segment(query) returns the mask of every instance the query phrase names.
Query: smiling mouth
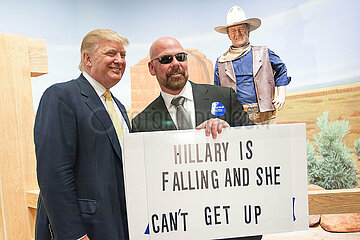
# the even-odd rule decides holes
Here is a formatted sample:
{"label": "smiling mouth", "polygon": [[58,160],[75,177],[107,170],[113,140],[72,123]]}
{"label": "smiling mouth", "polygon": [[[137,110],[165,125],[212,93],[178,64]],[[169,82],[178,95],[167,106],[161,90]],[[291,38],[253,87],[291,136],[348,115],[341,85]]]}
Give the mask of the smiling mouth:
{"label": "smiling mouth", "polygon": [[181,75],[183,75],[184,72],[180,69],[175,70],[171,71],[167,74],[170,76]]}
{"label": "smiling mouth", "polygon": [[118,68],[110,67],[111,70],[116,71],[120,71],[121,69],[122,68]]}

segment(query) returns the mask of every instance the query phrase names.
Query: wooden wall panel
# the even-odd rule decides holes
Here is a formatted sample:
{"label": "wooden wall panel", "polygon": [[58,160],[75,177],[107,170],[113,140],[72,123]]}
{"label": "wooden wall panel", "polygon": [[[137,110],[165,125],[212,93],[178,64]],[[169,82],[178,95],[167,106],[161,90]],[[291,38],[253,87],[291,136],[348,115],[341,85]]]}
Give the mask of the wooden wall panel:
{"label": "wooden wall panel", "polygon": [[310,191],[308,196],[309,200],[309,215],[324,214],[331,214],[354,213],[360,213],[360,191],[359,187],[354,189],[346,189],[328,190],[324,190]]}
{"label": "wooden wall panel", "polygon": [[[1,107],[0,110],[0,132],[1,136],[0,141],[0,208],[1,212],[0,229],[0,239],[9,240],[30,239],[32,234],[30,221],[32,221],[26,201],[26,191],[38,189],[36,178],[35,159],[33,139],[33,130],[34,116],[31,83],[31,65],[33,66],[34,76],[43,74],[47,69],[47,64],[41,68],[44,61],[43,50],[47,46],[39,47],[45,43],[44,40],[37,41],[26,37],[8,34],[0,34],[0,102]],[[32,52],[32,56],[30,59],[30,52]],[[40,54],[40,58],[35,56]]]}

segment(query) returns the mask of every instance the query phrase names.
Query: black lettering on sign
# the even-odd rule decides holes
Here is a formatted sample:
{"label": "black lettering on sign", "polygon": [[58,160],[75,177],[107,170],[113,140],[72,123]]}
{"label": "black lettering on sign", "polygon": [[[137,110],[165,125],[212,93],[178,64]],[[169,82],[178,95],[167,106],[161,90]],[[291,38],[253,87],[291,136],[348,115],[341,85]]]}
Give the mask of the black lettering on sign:
{"label": "black lettering on sign", "polygon": [[155,233],[159,233],[160,229],[160,228],[156,223],[157,220],[159,219],[157,214],[153,214],[151,219],[152,219],[153,232]]}
{"label": "black lettering on sign", "polygon": [[221,186],[219,186],[218,172],[215,170],[197,170],[193,171],[189,171],[169,172],[162,172],[161,175],[162,187],[162,191],[189,191],[201,189],[210,189],[208,188],[217,189]]}
{"label": "black lettering on sign", "polygon": [[[245,154],[246,159],[250,160],[253,156],[253,150],[252,152],[253,142],[250,140],[249,140],[244,144],[246,148],[246,151]],[[244,151],[245,149],[243,149],[244,147],[242,141],[240,141],[239,144],[239,150],[240,160],[243,160],[244,158]]]}
{"label": "black lettering on sign", "polygon": [[211,143],[200,144],[191,144],[175,145],[173,146],[174,160],[174,164],[196,164],[210,162],[214,162],[212,161],[218,162],[227,161],[229,142],[222,142],[220,143],[215,143],[211,144]]}
{"label": "black lettering on sign", "polygon": [[256,173],[257,177],[256,183],[258,186],[265,185],[280,185],[280,166],[270,166],[266,167],[259,167],[256,169]]}
{"label": "black lettering on sign", "polygon": [[219,182],[217,176],[218,178],[218,174],[216,170],[212,170],[211,174],[212,178],[212,183],[213,189],[218,189],[219,187]]}
{"label": "black lettering on sign", "polygon": [[[153,214],[151,218],[153,231],[155,233],[162,233],[167,232],[178,231],[178,227],[182,224],[183,229],[181,230],[186,231],[187,227],[186,216],[187,218],[188,212],[181,212],[181,208],[176,212],[172,212],[159,214]],[[159,219],[159,216],[161,216],[161,219]],[[182,220],[181,222],[181,218],[182,216]]]}
{"label": "black lettering on sign", "polygon": [[216,206],[210,207],[208,206],[204,208],[205,225],[217,225],[225,223],[225,224],[229,224],[229,212],[230,206]]}
{"label": "black lettering on sign", "polygon": [[166,179],[166,176],[170,173],[166,172],[162,172],[162,191],[165,191],[165,184],[168,183],[168,179]]}
{"label": "black lettering on sign", "polygon": [[258,219],[261,214],[261,207],[259,206],[254,206],[248,205],[246,206],[245,204],[244,209],[244,219],[246,224],[249,224],[253,222],[251,221],[255,221],[255,224],[258,224]]}
{"label": "black lettering on sign", "polygon": [[248,151],[246,154],[246,157],[247,159],[251,159],[253,155],[251,147],[253,146],[253,144],[251,140],[249,140],[248,142],[247,140],[246,147]]}
{"label": "black lettering on sign", "polygon": [[249,169],[247,168],[237,168],[229,169],[231,168],[226,168],[225,173],[225,187],[247,186],[249,185]]}

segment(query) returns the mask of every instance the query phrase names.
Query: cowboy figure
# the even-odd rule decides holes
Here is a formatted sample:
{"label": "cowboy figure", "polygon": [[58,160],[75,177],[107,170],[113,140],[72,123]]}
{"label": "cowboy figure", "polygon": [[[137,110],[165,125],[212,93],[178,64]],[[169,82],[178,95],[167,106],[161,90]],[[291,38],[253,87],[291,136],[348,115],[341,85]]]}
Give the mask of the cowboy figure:
{"label": "cowboy figure", "polygon": [[[258,28],[261,24],[261,20],[257,18],[247,18],[244,11],[239,6],[234,6],[229,11],[227,15],[227,26],[215,26],[214,30],[223,34],[227,34],[232,43],[229,49],[217,59],[215,66],[214,77],[214,85],[219,85],[231,87],[236,91],[238,98],[243,105],[245,111],[247,111],[252,121],[257,124],[276,124],[276,111],[281,109],[285,103],[286,93],[286,87],[292,79],[287,76],[287,70],[283,61],[272,51],[265,46],[252,46],[249,41],[249,36],[250,32]],[[275,96],[275,86],[277,89],[277,96]]]}

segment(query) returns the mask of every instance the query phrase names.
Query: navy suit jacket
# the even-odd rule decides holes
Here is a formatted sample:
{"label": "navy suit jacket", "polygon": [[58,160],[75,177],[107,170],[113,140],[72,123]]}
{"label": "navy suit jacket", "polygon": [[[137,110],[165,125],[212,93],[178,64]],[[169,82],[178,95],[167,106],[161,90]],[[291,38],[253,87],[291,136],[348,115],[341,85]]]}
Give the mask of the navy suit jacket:
{"label": "navy suit jacket", "polygon": [[[91,240],[119,240],[128,239],[128,232],[126,210],[122,155],[121,147],[111,120],[103,104],[93,88],[81,74],[78,79],[53,85],[45,91],[40,102],[35,120],[34,135],[37,163],[37,173],[40,190],[37,213],[35,239],[40,240],[50,239],[63,240],[75,240],[87,234]],[[114,99],[130,130],[130,126],[125,108],[115,97]]]}
{"label": "navy suit jacket", "polygon": [[[231,127],[238,126],[252,125],[254,124],[249,118],[248,114],[243,109],[243,107],[237,98],[235,91],[231,88],[202,84],[198,84],[191,82],[195,108],[195,117],[197,126],[202,123],[202,122],[211,118],[219,118],[228,122]],[[160,95],[140,113],[132,120],[133,132],[145,132],[152,131],[173,130],[177,129],[166,107],[162,96]],[[225,108],[225,114],[221,116],[215,116],[211,111],[213,101],[214,102],[220,102]]]}

